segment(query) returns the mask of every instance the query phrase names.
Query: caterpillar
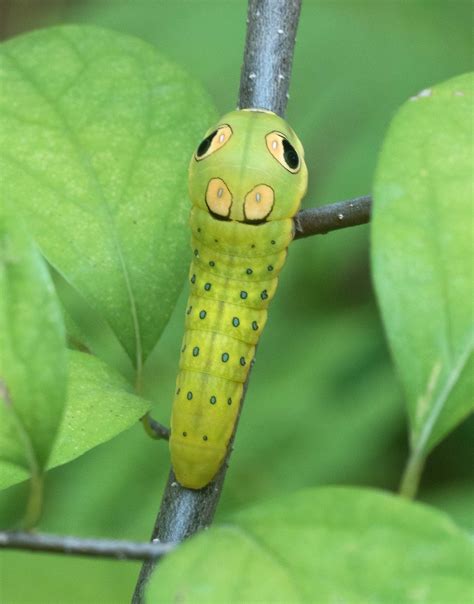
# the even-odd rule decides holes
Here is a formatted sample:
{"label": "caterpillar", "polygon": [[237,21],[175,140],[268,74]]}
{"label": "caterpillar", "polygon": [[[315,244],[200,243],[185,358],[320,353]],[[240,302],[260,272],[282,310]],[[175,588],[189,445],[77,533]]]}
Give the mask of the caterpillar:
{"label": "caterpillar", "polygon": [[239,412],[243,389],[258,341],[266,323],[268,307],[276,291],[279,274],[285,262],[288,247],[294,236],[293,220],[307,188],[307,171],[302,144],[287,123],[273,112],[247,109],[228,113],[208,131],[192,157],[189,170],[189,191],[192,204],[190,219],[193,255],[189,275],[190,292],[185,317],[185,330],[172,409],[170,446],[171,460],[175,475],[180,484],[191,489],[202,489],[214,478],[224,460]]}

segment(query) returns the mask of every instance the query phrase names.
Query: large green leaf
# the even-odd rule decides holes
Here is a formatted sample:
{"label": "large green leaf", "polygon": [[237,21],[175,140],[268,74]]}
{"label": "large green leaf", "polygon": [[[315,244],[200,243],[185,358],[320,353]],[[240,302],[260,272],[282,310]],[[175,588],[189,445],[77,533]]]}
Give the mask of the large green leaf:
{"label": "large green leaf", "polygon": [[[66,408],[48,464],[50,468],[69,462],[96,446],[109,440],[134,424],[150,409],[150,403],[134,395],[131,391],[131,386],[125,379],[96,357],[76,351],[69,351],[69,377]],[[0,461],[0,488],[5,488],[25,479],[25,471],[5,466]],[[3,434],[4,426],[0,423],[0,445],[7,434]],[[53,444],[50,436],[49,444]]]}
{"label": "large green leaf", "polygon": [[257,506],[235,516],[231,524],[214,528],[183,545],[158,565],[149,586],[147,602],[196,602],[238,604],[245,602],[270,602],[331,604],[337,602],[348,604],[383,603],[443,604],[469,601],[472,594],[472,563],[474,548],[468,537],[450,521],[448,517],[425,506],[375,491],[334,487],[302,491],[297,494]]}
{"label": "large green leaf", "polygon": [[30,504],[28,522],[36,521],[41,506],[42,494],[42,473],[48,461],[63,413],[63,409],[66,397],[67,363],[64,328],[60,309],[48,271],[38,250],[29,237],[24,226],[11,209],[5,210],[0,216],[0,482],[18,475],[23,479],[31,476]]}
{"label": "large green leaf", "polygon": [[215,114],[211,103],[200,87],[177,67],[164,59],[150,45],[122,34],[91,27],[68,26],[29,33],[5,43],[1,50],[2,95],[0,109],[2,120],[0,137],[2,189],[26,214],[44,254],[55,268],[106,318],[138,368],[153,347],[166,323],[183,283],[187,262],[187,165],[193,148]]}
{"label": "large green leaf", "polygon": [[389,341],[399,373],[405,388],[410,421],[413,458],[421,458],[473,409],[472,382],[473,337],[472,306],[473,295],[472,272],[473,249],[471,212],[472,180],[472,103],[473,75],[466,74],[425,90],[404,105],[392,123],[379,162],[375,185],[375,203],[372,227],[372,260],[375,285]]}

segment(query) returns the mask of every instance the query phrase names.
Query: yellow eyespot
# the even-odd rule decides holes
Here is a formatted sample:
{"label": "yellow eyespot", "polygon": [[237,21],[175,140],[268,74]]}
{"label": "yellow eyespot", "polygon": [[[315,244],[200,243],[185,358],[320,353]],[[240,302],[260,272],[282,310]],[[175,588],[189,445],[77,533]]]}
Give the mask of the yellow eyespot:
{"label": "yellow eyespot", "polygon": [[225,145],[232,136],[233,132],[230,126],[226,125],[220,126],[210,134],[201,142],[196,151],[195,156],[196,161],[201,161]]}
{"label": "yellow eyespot", "polygon": [[274,131],[266,135],[266,144],[267,148],[273,157],[286,169],[292,173],[297,173],[300,169],[301,163],[298,154],[293,146],[283,134],[277,131]]}
{"label": "yellow eyespot", "polygon": [[253,222],[263,222],[270,214],[273,208],[274,202],[274,190],[269,186],[264,184],[260,184],[255,187],[245,196],[244,207],[244,214],[246,221]]}
{"label": "yellow eyespot", "polygon": [[219,178],[212,178],[208,184],[205,197],[206,203],[211,213],[216,217],[225,219],[229,217],[232,204],[232,194],[224,181]]}

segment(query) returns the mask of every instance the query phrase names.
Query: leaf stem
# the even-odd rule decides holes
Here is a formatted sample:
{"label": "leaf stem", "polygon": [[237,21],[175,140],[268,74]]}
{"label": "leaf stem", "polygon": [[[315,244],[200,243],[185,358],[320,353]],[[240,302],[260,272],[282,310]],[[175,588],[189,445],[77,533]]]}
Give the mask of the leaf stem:
{"label": "leaf stem", "polygon": [[402,477],[399,489],[399,495],[408,499],[414,499],[417,493],[422,473],[426,460],[426,456],[421,456],[416,452],[412,452],[405,467]]}
{"label": "leaf stem", "polygon": [[30,480],[30,487],[27,505],[23,519],[21,523],[21,526],[26,529],[30,529],[37,525],[42,513],[44,486],[44,474],[36,468],[32,472]]}

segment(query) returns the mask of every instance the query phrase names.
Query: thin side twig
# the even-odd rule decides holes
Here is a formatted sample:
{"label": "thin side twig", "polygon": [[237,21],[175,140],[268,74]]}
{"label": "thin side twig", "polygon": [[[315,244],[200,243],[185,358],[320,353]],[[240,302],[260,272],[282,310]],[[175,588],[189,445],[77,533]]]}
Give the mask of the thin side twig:
{"label": "thin side twig", "polygon": [[153,439],[158,440],[169,440],[170,436],[170,429],[157,421],[151,417],[152,416],[148,413],[140,419],[141,421],[146,433]]}
{"label": "thin side twig", "polygon": [[176,546],[171,543],[145,543],[121,540],[80,538],[71,536],[65,536],[26,532],[0,532],[0,549],[9,549],[48,553],[117,559],[118,560],[157,560],[171,551]]}
{"label": "thin side twig", "polygon": [[[301,6],[301,0],[249,0],[248,6],[247,31],[238,104],[239,108],[264,108],[283,116],[286,109],[290,79],[294,46]],[[226,460],[212,483],[197,491],[187,489],[178,484],[171,469],[151,538],[157,538],[161,541],[180,541],[211,524],[221,494],[232,446],[232,439]],[[132,600],[132,604],[142,604],[146,585],[152,573],[155,561],[147,561],[142,567]],[[248,384],[248,377],[240,405],[242,408]]]}
{"label": "thin side twig", "polygon": [[295,225],[295,239],[298,239],[318,234],[325,234],[331,231],[343,228],[355,226],[370,222],[372,203],[371,195],[330,204],[315,208],[300,210],[294,219]]}

